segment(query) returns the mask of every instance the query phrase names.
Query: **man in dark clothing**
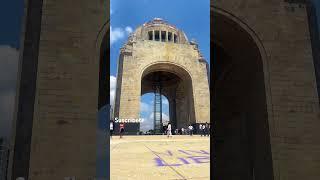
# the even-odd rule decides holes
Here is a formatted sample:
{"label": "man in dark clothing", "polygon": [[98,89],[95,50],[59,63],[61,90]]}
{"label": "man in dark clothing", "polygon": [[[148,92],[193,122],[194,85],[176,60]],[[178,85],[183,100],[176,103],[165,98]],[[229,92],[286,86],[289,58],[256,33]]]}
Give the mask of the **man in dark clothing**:
{"label": "man in dark clothing", "polygon": [[121,139],[124,133],[124,123],[120,123],[120,127],[119,125],[120,129],[120,137]]}
{"label": "man in dark clothing", "polygon": [[207,122],[205,124],[205,137],[206,135],[209,136],[209,126]]}

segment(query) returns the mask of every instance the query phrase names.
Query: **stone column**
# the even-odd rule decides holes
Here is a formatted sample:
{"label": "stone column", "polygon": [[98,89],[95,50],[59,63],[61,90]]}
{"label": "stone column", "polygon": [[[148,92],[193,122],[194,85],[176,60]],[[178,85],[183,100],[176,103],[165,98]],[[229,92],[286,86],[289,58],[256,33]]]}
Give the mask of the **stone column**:
{"label": "stone column", "polygon": [[168,31],[164,31],[166,32],[166,42],[168,42]]}

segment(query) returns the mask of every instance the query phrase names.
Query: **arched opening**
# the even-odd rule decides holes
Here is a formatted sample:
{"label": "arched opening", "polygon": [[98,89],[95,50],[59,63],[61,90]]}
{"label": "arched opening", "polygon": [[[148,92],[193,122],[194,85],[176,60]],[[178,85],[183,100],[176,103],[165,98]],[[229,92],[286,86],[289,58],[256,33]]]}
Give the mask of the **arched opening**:
{"label": "arched opening", "polygon": [[[168,101],[169,120],[172,125],[172,129],[177,129],[186,128],[190,124],[196,124],[195,115],[192,82],[190,75],[185,69],[177,65],[168,63],[158,63],[148,66],[143,72],[141,78],[141,95],[148,93],[154,93],[154,98],[152,106],[154,115],[153,119],[154,123],[154,129],[156,133],[163,133],[164,127],[167,123],[164,123],[162,115],[163,113],[163,105],[161,97],[165,96]],[[157,104],[159,105],[157,108]]]}
{"label": "arched opening", "polygon": [[[154,107],[155,93],[153,92],[147,92],[149,93],[141,94],[140,105],[140,118],[144,119],[144,121],[140,123],[140,132],[146,134],[153,134],[154,130]],[[169,113],[170,115],[169,108],[169,102],[166,96],[162,95],[161,97],[162,101],[161,103],[162,109],[162,120],[163,126],[166,126],[169,120]]]}
{"label": "arched opening", "polygon": [[215,179],[224,180],[232,179],[245,180],[273,180],[273,172],[269,130],[267,102],[263,58],[262,52],[253,36],[249,33],[250,29],[244,29],[240,21],[236,22],[237,18],[223,11],[212,8],[211,11],[212,26],[212,52],[214,60],[213,69],[213,99],[214,143],[213,141],[214,150],[213,175]]}

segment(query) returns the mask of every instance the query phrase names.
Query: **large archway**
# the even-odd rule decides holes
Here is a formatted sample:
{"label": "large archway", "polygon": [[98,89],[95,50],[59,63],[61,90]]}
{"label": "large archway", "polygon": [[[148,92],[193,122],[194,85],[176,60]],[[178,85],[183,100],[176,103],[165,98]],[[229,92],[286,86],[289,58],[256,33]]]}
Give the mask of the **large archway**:
{"label": "large archway", "polygon": [[[159,130],[163,129],[162,118],[162,114],[161,110],[162,106],[160,103],[160,112],[157,111],[157,103],[156,92],[158,87],[160,95],[164,95],[168,99],[169,105],[169,118],[172,125],[173,129],[187,128],[188,124],[195,124],[196,122],[195,117],[194,100],[192,84],[192,80],[190,74],[183,68],[177,65],[170,63],[157,63],[151,65],[144,69],[141,78],[141,95],[150,92],[155,92],[154,107],[154,118],[155,124],[154,128]],[[157,125],[156,121],[158,120],[156,116],[159,112],[160,119]]]}
{"label": "large archway", "polygon": [[221,180],[233,179],[244,180],[273,180],[273,173],[269,127],[269,118],[267,106],[268,102],[268,88],[265,73],[266,69],[264,60],[265,56],[261,45],[253,32],[234,16],[220,9],[213,7],[211,8],[212,30],[212,52],[214,61],[213,70],[213,100],[214,140],[213,144],[214,148],[214,178]]}

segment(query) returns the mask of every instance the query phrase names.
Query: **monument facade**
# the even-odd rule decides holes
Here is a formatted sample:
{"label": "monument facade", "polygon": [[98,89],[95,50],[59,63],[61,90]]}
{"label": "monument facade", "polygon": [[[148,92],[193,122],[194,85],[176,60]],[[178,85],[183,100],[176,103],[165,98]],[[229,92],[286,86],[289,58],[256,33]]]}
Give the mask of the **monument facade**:
{"label": "monument facade", "polygon": [[[196,43],[188,40],[184,32],[174,26],[159,18],[156,18],[138,27],[130,36],[127,43],[122,48],[119,56],[115,102],[114,107],[114,116],[120,118],[134,118],[138,119],[140,115],[140,98],[143,94],[153,92],[166,96],[169,102],[170,121],[174,128],[185,128],[192,124],[210,122],[210,109],[209,76],[208,78],[209,68],[208,64],[201,54]],[[159,111],[157,111],[157,104],[155,104],[155,129],[161,131],[162,127],[161,114],[161,100],[159,100]],[[126,125],[130,131],[139,132],[139,124],[135,123]]]}

